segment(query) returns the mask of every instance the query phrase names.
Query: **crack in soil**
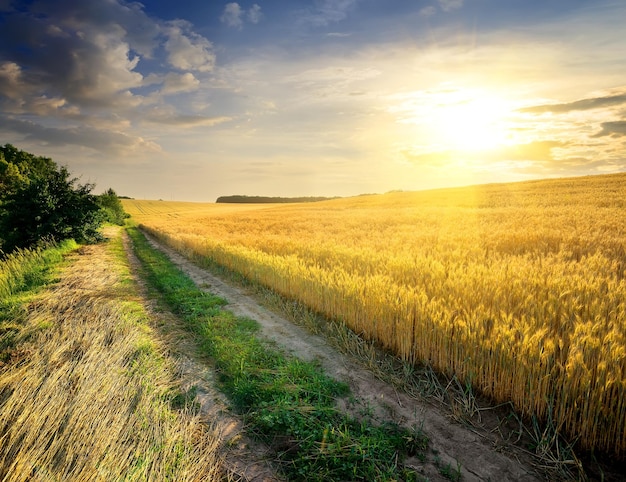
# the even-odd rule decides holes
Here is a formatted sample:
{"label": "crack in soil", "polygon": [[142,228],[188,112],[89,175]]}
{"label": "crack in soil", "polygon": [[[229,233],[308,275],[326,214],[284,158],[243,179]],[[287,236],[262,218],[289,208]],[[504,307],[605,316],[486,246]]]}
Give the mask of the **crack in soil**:
{"label": "crack in soil", "polygon": [[[274,342],[288,353],[307,361],[316,361],[322,366],[327,375],[349,384],[353,395],[361,406],[385,418],[408,427],[421,427],[430,440],[429,445],[432,454],[424,463],[414,458],[406,460],[406,465],[431,481],[450,480],[442,474],[442,468],[449,467],[455,472],[460,466],[461,480],[468,482],[479,481],[503,481],[528,482],[542,480],[528,461],[520,461],[525,457],[523,453],[516,454],[515,448],[507,446],[507,453],[496,451],[502,449],[502,441],[486,431],[482,433],[453,421],[450,415],[426,402],[399,391],[389,384],[377,379],[374,374],[334,348],[323,338],[310,332],[262,306],[251,294],[198,266],[172,249],[159,243],[152,237],[144,233],[151,245],[163,252],[202,289],[227,300],[228,304],[225,308],[234,314],[256,320],[261,326],[261,336]],[[355,410],[344,401],[342,408],[349,411]],[[197,384],[206,387],[212,384],[208,376],[209,384]],[[205,388],[210,393],[214,393],[214,388]],[[249,480],[273,480],[269,479],[244,479]]]}

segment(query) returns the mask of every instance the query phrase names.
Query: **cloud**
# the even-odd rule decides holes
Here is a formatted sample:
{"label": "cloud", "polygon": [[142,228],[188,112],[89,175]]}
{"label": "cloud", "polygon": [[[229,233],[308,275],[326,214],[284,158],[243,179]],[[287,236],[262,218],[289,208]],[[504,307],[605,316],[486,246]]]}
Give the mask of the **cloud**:
{"label": "cloud", "polygon": [[105,31],[94,28],[71,28],[66,26],[62,29],[67,35],[50,34],[44,27],[44,21],[34,16],[30,17],[16,12],[14,22],[6,22],[11,27],[0,29],[0,56],[5,59],[3,77],[5,81],[1,88],[0,94],[13,98],[18,91],[6,82],[19,74],[21,84],[19,90],[21,94],[34,93],[63,97],[69,101],[87,105],[109,104],[118,92],[131,89],[140,85],[142,76],[134,70],[139,60],[138,56],[132,54],[121,25],[110,25]]}
{"label": "cloud", "polygon": [[312,68],[300,71],[290,75],[285,75],[282,79],[284,83],[297,86],[297,90],[302,93],[309,95],[319,103],[319,98],[340,97],[350,96],[354,92],[353,88],[354,84],[379,77],[382,73],[381,71],[370,67],[357,68],[338,65],[325,65],[319,68]]}
{"label": "cloud", "polygon": [[316,0],[316,7],[300,11],[300,22],[308,24],[317,27],[324,27],[329,25],[346,19],[350,10],[354,8],[359,0]]}
{"label": "cloud", "polygon": [[496,163],[505,161],[536,162],[553,162],[554,158],[552,152],[553,148],[566,146],[563,142],[548,140],[534,141],[529,143],[498,147],[491,149],[469,152],[465,151],[445,150],[432,152],[416,153],[408,149],[401,151],[405,158],[413,163],[421,165],[442,166],[455,163],[460,160],[475,161],[490,163]]}
{"label": "cloud", "polygon": [[119,106],[120,98],[127,106],[129,96],[144,83],[144,74],[138,69],[143,59],[150,59],[161,47],[166,51],[166,63],[175,69],[194,72],[210,72],[215,66],[215,57],[211,43],[205,38],[195,33],[188,22],[178,21],[165,22],[149,17],[138,3],[128,4],[110,0],[94,0],[87,2],[76,0],[59,0],[53,4],[41,2],[29,5],[30,10],[23,9],[5,14],[5,22],[0,30],[0,97],[11,99],[22,96],[32,95],[61,98],[78,107]]}
{"label": "cloud", "polygon": [[197,89],[201,82],[190,72],[187,72],[183,74],[179,74],[171,72],[165,76],[161,93],[165,94],[169,94],[192,91]]}
{"label": "cloud", "polygon": [[448,12],[462,7],[464,2],[463,0],[438,0],[438,2],[440,6],[443,11]]}
{"label": "cloud", "polygon": [[419,10],[419,12],[420,16],[427,17],[429,17],[435,14],[437,10],[434,6],[427,6]]}
{"label": "cloud", "polygon": [[551,112],[552,113],[564,113],[572,111],[587,110],[610,107],[626,103],[626,93],[621,93],[617,94],[609,95],[606,96],[583,99],[568,103],[552,104],[548,104],[529,107],[518,110],[523,113],[539,114]]}
{"label": "cloud", "polygon": [[485,158],[489,160],[529,161],[549,161],[553,160],[552,149],[558,147],[563,147],[566,145],[562,142],[549,140],[537,141],[494,149],[486,154]]}
{"label": "cloud", "polygon": [[22,69],[16,62],[7,61],[0,63],[0,93],[8,98],[13,99],[21,97],[24,85],[21,80],[22,74]]}
{"label": "cloud", "polygon": [[[199,90],[202,75],[214,70],[216,58],[212,43],[194,31],[192,24],[183,20],[165,21],[147,15],[140,3],[117,0],[55,0],[55,2],[28,2],[22,7],[4,13],[0,30],[0,111],[5,115],[2,127],[18,138],[53,146],[77,145],[107,152],[118,152],[142,147],[149,151],[157,149],[157,144],[132,133],[134,124],[141,121],[148,106],[169,104],[172,100],[164,96],[177,96],[173,111],[184,108],[180,95]],[[175,125],[215,125],[215,120],[185,118],[181,113]]]}
{"label": "cloud", "polygon": [[169,22],[165,30],[168,36],[164,46],[168,54],[168,61],[172,66],[182,70],[187,70],[203,72],[212,71],[214,67],[216,58],[212,48],[212,44],[205,38],[191,31],[191,24],[185,21],[179,20]]}
{"label": "cloud", "polygon": [[174,114],[170,115],[161,113],[147,117],[146,120],[153,123],[182,127],[212,127],[232,120],[232,118],[224,116],[214,117],[209,117],[197,115],[188,115]]}
{"label": "cloud", "polygon": [[248,10],[247,15],[248,20],[252,23],[255,24],[259,23],[263,15],[261,11],[261,7],[257,4],[253,4],[253,6]]}
{"label": "cloud", "polygon": [[601,124],[602,130],[596,134],[591,137],[596,137],[610,136],[617,137],[626,136],[626,121],[612,121],[608,122],[604,122]]}
{"label": "cloud", "polygon": [[221,22],[222,22],[231,27],[242,28],[243,24],[242,16],[243,12],[241,8],[238,3],[234,2],[226,4],[223,14],[220,18]]}
{"label": "cloud", "polygon": [[200,82],[196,76],[190,72],[181,73],[177,72],[169,72],[164,75],[151,73],[143,79],[143,86],[148,86],[159,85],[160,87],[157,93],[168,95],[195,91],[199,88]]}
{"label": "cloud", "polygon": [[[437,0],[438,5],[443,12],[450,12],[458,9],[463,6],[464,0]],[[431,17],[437,13],[437,8],[432,5],[427,6],[423,7],[419,10],[419,15],[423,17]]]}
{"label": "cloud", "polygon": [[261,20],[263,15],[261,11],[261,7],[257,4],[253,4],[251,8],[246,12],[237,2],[233,2],[226,4],[223,12],[220,18],[220,21],[230,27],[241,29],[244,24],[244,16],[251,24],[257,24]]}
{"label": "cloud", "polygon": [[124,132],[97,129],[92,127],[81,125],[63,128],[46,127],[31,121],[26,121],[8,117],[3,117],[0,124],[2,127],[0,131],[11,131],[23,135],[23,140],[32,141],[51,146],[77,145],[87,147],[94,150],[111,154],[117,154],[126,153],[129,149],[136,150],[160,151],[158,144]]}

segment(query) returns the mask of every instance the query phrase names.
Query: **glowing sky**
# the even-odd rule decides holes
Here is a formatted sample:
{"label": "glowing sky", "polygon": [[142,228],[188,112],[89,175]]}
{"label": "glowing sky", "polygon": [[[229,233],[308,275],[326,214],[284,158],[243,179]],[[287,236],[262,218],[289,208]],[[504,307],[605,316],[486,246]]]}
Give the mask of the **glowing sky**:
{"label": "glowing sky", "polygon": [[0,144],[10,143],[29,152],[50,157],[86,182],[96,182],[96,193],[112,186],[119,194],[140,198],[207,201],[229,194],[293,196],[324,195],[345,196],[398,189],[413,190],[456,185],[626,171],[626,2],[620,0],[261,0],[234,2],[199,0],[126,2],[122,0],[62,0],[22,1],[0,0]]}

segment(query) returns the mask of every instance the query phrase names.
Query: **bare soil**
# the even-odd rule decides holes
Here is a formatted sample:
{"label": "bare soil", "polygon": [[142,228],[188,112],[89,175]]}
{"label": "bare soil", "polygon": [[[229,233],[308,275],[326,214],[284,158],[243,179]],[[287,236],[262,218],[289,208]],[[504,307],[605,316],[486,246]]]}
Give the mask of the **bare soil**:
{"label": "bare soil", "polygon": [[[256,320],[262,327],[262,336],[275,343],[285,351],[304,360],[319,362],[328,375],[349,384],[353,395],[361,409],[365,407],[384,418],[410,427],[421,426],[429,439],[429,455],[425,463],[411,458],[406,464],[431,481],[450,480],[441,474],[441,468],[448,466],[454,470],[460,469],[461,481],[504,481],[527,482],[546,479],[536,471],[528,454],[504,443],[500,437],[486,430],[457,422],[450,411],[417,397],[401,392],[378,378],[354,359],[339,352],[325,339],[309,332],[280,315],[261,305],[251,290],[237,286],[214,274],[197,266],[173,250],[148,237],[153,246],[161,250],[202,289],[224,298],[228,302],[227,309],[235,314]],[[221,417],[226,439],[231,440],[231,452],[225,454],[233,472],[240,475],[241,480],[258,481],[279,480],[267,461],[268,455],[267,448],[260,446],[243,435],[241,423],[227,410],[225,399],[215,390],[211,371],[206,364],[183,352],[192,353],[186,347],[178,346],[182,356],[181,371],[187,379],[187,384],[196,386],[203,412],[212,418]],[[344,410],[355,410],[354,404],[344,403]]]}

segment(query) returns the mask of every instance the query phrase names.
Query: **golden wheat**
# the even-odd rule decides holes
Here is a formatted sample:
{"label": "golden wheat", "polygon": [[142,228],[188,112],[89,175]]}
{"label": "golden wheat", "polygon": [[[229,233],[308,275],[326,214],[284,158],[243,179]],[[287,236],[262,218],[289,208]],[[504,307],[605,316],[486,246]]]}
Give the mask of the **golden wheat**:
{"label": "golden wheat", "polygon": [[592,177],[361,197],[303,205],[275,206],[162,204],[125,201],[125,207],[144,228],[183,253],[206,257],[288,297],[299,300],[325,316],[342,321],[365,338],[374,339],[408,362],[428,362],[439,370],[469,382],[496,401],[511,400],[522,413],[545,419],[551,416],[558,429],[578,439],[581,447],[622,455],[626,454],[626,224],[626,174]]}

